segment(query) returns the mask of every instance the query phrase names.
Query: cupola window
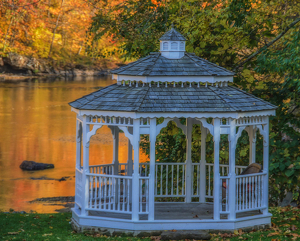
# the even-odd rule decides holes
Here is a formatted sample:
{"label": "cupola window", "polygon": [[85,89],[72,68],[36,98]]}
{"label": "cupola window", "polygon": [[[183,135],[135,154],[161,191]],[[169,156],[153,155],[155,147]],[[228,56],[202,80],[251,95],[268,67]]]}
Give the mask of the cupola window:
{"label": "cupola window", "polygon": [[180,50],[184,50],[184,43],[182,42],[180,42]]}
{"label": "cupola window", "polygon": [[163,50],[168,50],[168,42],[164,42],[163,45]]}
{"label": "cupola window", "polygon": [[171,50],[178,50],[178,44],[176,42],[172,42],[171,45]]}

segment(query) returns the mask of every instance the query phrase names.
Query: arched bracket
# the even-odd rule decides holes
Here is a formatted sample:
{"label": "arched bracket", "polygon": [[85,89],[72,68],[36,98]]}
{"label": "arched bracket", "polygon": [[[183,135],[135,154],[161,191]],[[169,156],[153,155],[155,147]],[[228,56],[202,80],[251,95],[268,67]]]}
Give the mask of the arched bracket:
{"label": "arched bracket", "polygon": [[263,144],[264,146],[268,146],[267,138],[269,138],[268,134],[267,133],[264,129],[263,125],[257,125],[255,126],[259,129],[260,133],[263,137]]}
{"label": "arched bracket", "polygon": [[123,131],[125,135],[129,140],[132,146],[133,146],[133,134],[130,134],[128,130],[128,127],[122,126],[118,126],[119,129]]}
{"label": "arched bracket", "polygon": [[181,129],[186,136],[187,134],[187,126],[180,123],[180,120],[178,118],[174,118],[173,120],[177,126],[177,127]]}
{"label": "arched bracket", "polygon": [[214,135],[214,126],[211,124],[207,123],[207,122],[206,118],[202,118],[198,119],[197,117],[197,120],[200,120],[203,126],[204,127],[209,130],[210,133],[213,137]]}
{"label": "arched bracket", "polygon": [[119,130],[117,126],[108,126],[109,130],[110,129],[113,136],[113,139],[117,138],[115,136],[117,135],[115,134],[119,132]]}
{"label": "arched bracket", "polygon": [[172,120],[171,118],[165,118],[163,122],[163,123],[160,124],[156,126],[156,136],[160,133],[161,129],[165,128],[167,126],[168,122]]}
{"label": "arched bracket", "polygon": [[82,123],[80,122],[78,122],[78,129],[76,138],[76,142],[79,143],[82,141]]}
{"label": "arched bracket", "polygon": [[238,132],[236,133],[235,140],[235,144],[236,146],[237,142],[241,135],[243,130],[245,130],[246,126],[242,126],[238,127]]}
{"label": "arched bracket", "polygon": [[87,140],[85,146],[88,147],[89,147],[90,142],[90,138],[97,133],[95,132],[103,126],[101,125],[94,125],[92,129],[92,130],[87,133],[86,140]]}

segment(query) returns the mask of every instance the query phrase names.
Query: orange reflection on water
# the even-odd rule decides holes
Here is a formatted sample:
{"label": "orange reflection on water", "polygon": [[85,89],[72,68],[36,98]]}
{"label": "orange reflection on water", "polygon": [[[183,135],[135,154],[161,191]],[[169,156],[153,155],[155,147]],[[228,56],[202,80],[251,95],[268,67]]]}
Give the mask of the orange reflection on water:
{"label": "orange reflection on water", "polygon": [[[68,102],[95,91],[99,88],[112,84],[111,76],[98,79],[71,81],[62,80],[45,82],[39,81],[0,84],[0,131],[1,135],[0,142],[0,209],[6,211],[12,208],[19,211],[27,211],[34,210],[38,212],[52,212],[60,207],[45,205],[41,203],[31,203],[27,202],[37,198],[61,196],[73,196],[75,187],[75,155],[76,151],[75,134],[76,114],[72,112]],[[111,163],[113,155],[112,136],[109,128],[103,126],[91,140],[90,151],[90,164]],[[21,170],[19,166],[23,160],[30,160],[54,164],[56,168],[47,170],[31,172]],[[124,134],[120,134],[119,161],[127,162],[127,139]],[[29,178],[43,178],[58,179],[62,177],[67,177],[67,181],[49,180],[33,180]],[[145,161],[147,157],[142,154],[141,161]]]}

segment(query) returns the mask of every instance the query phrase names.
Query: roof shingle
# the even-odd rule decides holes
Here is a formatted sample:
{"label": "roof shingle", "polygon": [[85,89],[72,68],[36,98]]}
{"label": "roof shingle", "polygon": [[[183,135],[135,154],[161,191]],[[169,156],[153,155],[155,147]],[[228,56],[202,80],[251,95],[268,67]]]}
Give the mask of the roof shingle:
{"label": "roof shingle", "polygon": [[69,103],[73,108],[84,110],[107,110],[111,111],[148,112],[191,112],[195,113],[206,112],[245,112],[252,111],[273,110],[277,107],[254,96],[236,88],[231,86],[223,87],[198,87],[194,86],[190,87],[152,87],[146,86],[142,87],[128,86],[113,84],[81,98]]}

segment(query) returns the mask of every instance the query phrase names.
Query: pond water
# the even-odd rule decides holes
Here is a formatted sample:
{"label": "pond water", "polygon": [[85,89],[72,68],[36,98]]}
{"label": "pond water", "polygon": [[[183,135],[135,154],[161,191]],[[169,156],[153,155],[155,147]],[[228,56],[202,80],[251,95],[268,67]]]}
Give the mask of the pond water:
{"label": "pond water", "polygon": [[[62,79],[56,80],[33,80],[21,82],[0,83],[0,190],[0,210],[7,211],[11,208],[17,211],[28,211],[33,210],[37,212],[49,213],[60,207],[41,203],[30,203],[30,201],[39,198],[65,196],[74,196],[75,184],[75,144],[76,114],[71,109],[68,103],[82,96],[114,83],[109,75],[105,77],[69,80]],[[110,129],[103,127],[92,138],[90,148],[90,164],[112,163],[112,137]],[[18,167],[25,160],[54,164],[56,168],[40,171],[23,171]],[[127,162],[127,139],[124,134],[120,134],[119,162]],[[141,153],[141,161],[145,161],[147,157]],[[66,177],[66,181],[58,181],[61,177]]]}

